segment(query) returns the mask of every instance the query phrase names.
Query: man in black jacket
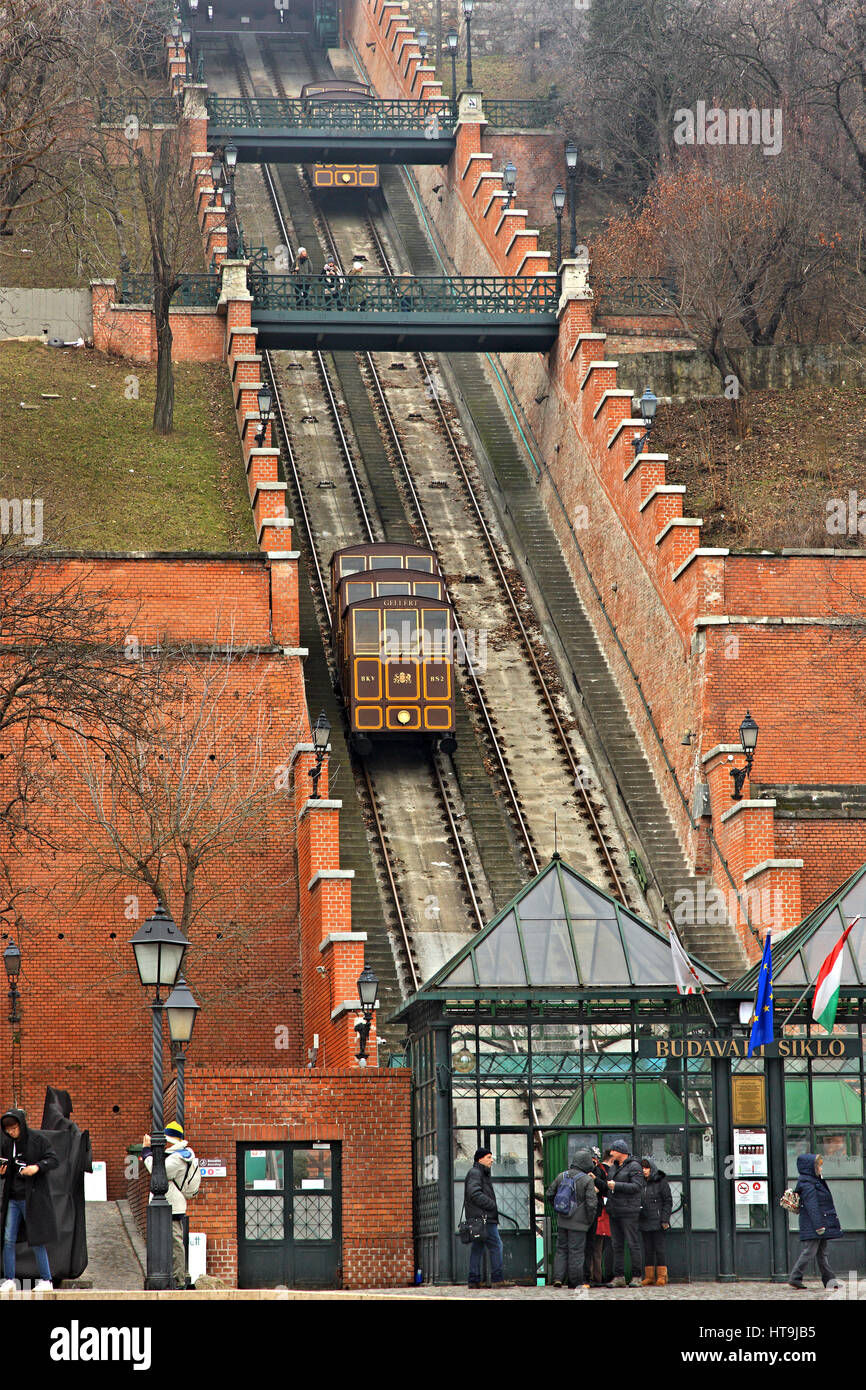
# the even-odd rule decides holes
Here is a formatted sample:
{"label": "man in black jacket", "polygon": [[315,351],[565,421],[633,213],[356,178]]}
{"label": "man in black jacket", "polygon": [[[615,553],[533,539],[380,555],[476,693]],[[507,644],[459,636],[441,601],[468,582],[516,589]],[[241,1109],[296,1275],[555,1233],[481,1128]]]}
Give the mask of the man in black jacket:
{"label": "man in black jacket", "polygon": [[481,1265],[484,1247],[490,1252],[491,1284],[501,1284],[503,1280],[503,1253],[501,1239],[498,1228],[498,1210],[490,1170],[493,1160],[492,1152],[484,1146],[475,1151],[473,1165],[465,1179],[464,1203],[466,1219],[482,1218],[484,1222],[484,1232],[481,1239],[473,1240],[470,1253],[468,1288],[480,1288]]}
{"label": "man in black jacket", "polygon": [[626,1287],[628,1282],[625,1278],[624,1249],[627,1243],[630,1252],[632,1276],[636,1276],[642,1266],[642,1254],[638,1228],[639,1215],[645,1184],[640,1162],[630,1155],[625,1139],[617,1138],[609,1145],[614,1167],[607,1185],[609,1190],[607,1209],[610,1221],[614,1261],[614,1277],[611,1287]]}
{"label": "man in black jacket", "polygon": [[39,1278],[34,1286],[36,1290],[53,1288],[46,1245],[58,1238],[53,1204],[46,1174],[58,1166],[58,1159],[48,1139],[28,1128],[23,1110],[9,1109],[0,1118],[0,1178],[2,1182],[2,1217],[4,1291],[15,1288],[16,1244],[21,1221],[26,1221],[28,1241],[36,1259]]}

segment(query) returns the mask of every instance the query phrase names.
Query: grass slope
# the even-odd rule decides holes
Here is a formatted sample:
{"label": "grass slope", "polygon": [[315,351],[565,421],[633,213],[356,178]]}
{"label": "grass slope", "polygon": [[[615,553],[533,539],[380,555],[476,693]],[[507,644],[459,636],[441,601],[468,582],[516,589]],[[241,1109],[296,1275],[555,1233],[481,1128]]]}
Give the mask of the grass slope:
{"label": "grass slope", "polygon": [[[175,365],[175,430],[169,438],[156,437],[151,428],[156,370],[85,349],[56,350],[32,343],[8,342],[0,345],[0,496],[44,498],[44,543],[51,548],[117,550],[254,551],[255,540],[227,373],[223,365],[183,364]],[[58,393],[59,399],[43,399],[42,393]]]}

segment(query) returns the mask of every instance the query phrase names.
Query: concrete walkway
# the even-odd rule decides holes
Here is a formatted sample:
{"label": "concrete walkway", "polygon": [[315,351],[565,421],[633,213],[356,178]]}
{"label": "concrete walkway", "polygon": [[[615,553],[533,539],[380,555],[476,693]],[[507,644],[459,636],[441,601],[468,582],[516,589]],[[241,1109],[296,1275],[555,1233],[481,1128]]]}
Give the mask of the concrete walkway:
{"label": "concrete walkway", "polygon": [[145,1266],[145,1253],[144,1244],[135,1225],[128,1202],[124,1201],[91,1202],[85,1203],[88,1255],[88,1265],[78,1280],[65,1282],[62,1289],[79,1292],[86,1290],[139,1291],[143,1289]]}

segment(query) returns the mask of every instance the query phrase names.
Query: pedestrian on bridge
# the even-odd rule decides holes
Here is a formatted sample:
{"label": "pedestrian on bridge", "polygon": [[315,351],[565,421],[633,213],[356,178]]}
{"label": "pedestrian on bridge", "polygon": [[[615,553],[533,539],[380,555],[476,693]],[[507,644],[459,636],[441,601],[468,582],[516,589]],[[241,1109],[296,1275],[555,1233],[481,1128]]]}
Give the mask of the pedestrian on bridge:
{"label": "pedestrian on bridge", "polygon": [[295,284],[295,295],[297,307],[301,309],[309,307],[309,295],[313,272],[312,264],[305,247],[299,245],[293,268],[293,272],[296,277]]}

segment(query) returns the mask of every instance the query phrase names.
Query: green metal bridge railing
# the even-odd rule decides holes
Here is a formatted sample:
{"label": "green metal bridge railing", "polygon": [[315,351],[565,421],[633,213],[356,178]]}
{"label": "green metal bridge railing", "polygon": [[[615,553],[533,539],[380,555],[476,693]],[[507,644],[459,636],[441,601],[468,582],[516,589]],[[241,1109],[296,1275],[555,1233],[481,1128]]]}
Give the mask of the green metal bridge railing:
{"label": "green metal bridge railing", "polygon": [[124,125],[130,116],[135,116],[141,126],[150,126],[163,124],[172,125],[177,124],[181,111],[179,99],[171,97],[156,97],[149,100],[143,97],[128,100],[110,97],[106,94],[101,94],[99,101],[100,120],[103,124]]}
{"label": "green metal bridge railing", "polygon": [[403,100],[371,100],[341,102],[275,98],[246,99],[209,96],[207,102],[208,119],[216,127],[242,129],[275,129],[369,131],[406,131],[427,134],[437,122],[439,131],[450,133],[454,131],[455,117],[446,98],[422,102]]}
{"label": "green metal bridge railing", "polygon": [[335,284],[321,278],[288,274],[272,274],[249,272],[248,283],[257,309],[296,312],[427,313],[506,315],[554,315],[557,307],[557,287],[554,281],[515,277],[431,277],[363,275],[345,277]]}
{"label": "green metal bridge railing", "polygon": [[[181,284],[172,298],[171,307],[214,307],[219,299],[221,279],[220,274],[183,274],[181,278]],[[121,275],[121,299],[122,303],[147,305],[153,302],[154,292],[153,274],[148,273],[127,273]]]}
{"label": "green metal bridge railing", "polygon": [[677,285],[671,277],[653,277],[627,277],[613,280],[603,288],[599,303],[599,312],[609,314],[626,313],[671,313],[676,311]]}
{"label": "green metal bridge railing", "polygon": [[488,124],[498,127],[510,127],[522,129],[532,129],[556,127],[561,109],[561,103],[555,99],[531,99],[519,100],[491,99],[484,97],[483,102],[483,111]]}

